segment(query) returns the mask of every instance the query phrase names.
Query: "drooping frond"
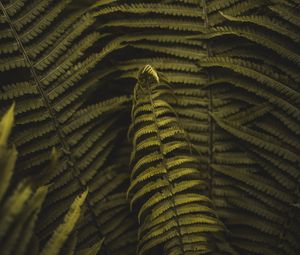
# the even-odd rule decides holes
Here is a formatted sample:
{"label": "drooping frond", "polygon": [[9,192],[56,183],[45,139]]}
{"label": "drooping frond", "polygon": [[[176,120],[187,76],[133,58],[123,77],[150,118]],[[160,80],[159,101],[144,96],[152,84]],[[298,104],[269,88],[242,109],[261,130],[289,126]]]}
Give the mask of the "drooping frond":
{"label": "drooping frond", "polygon": [[[37,1],[17,0],[15,1],[1,1],[1,22],[0,57],[1,82],[0,95],[1,107],[5,109],[12,101],[16,101],[16,131],[13,135],[12,140],[16,145],[19,151],[15,179],[19,180],[26,176],[39,175],[41,170],[46,168],[52,148],[55,147],[60,158],[56,172],[45,176],[53,183],[50,187],[38,221],[37,232],[39,238],[42,243],[46,242],[63,219],[74,199],[87,189],[104,166],[113,150],[119,137],[126,131],[125,127],[118,125],[125,105],[131,100],[125,95],[102,99],[95,101],[89,100],[97,88],[100,77],[94,72],[97,64],[110,53],[118,48],[123,47],[118,41],[103,45],[101,40],[107,37],[109,33],[100,33],[92,28],[95,20],[89,13],[86,7],[73,9],[75,1],[69,0],[58,1],[48,0]],[[99,224],[94,224],[97,228],[97,242],[105,238]],[[96,221],[93,206],[87,205],[89,214],[93,215],[93,220]],[[87,248],[96,242],[88,242]],[[89,196],[84,203],[89,204]],[[42,176],[39,181],[45,182]],[[113,114],[112,119],[108,113]]]}
{"label": "drooping frond", "polygon": [[[209,12],[209,3],[207,7],[207,34],[200,34],[198,38],[206,41],[209,49],[208,56],[199,61],[199,65],[208,73],[209,79],[206,86],[210,93],[211,106],[210,111],[210,124],[213,128],[212,139],[212,155],[209,165],[214,177],[214,184],[212,192],[216,208],[231,234],[231,244],[242,254],[298,254],[300,247],[298,243],[300,226],[299,221],[299,211],[293,205],[299,201],[299,141],[299,120],[300,116],[299,103],[299,36],[300,26],[295,24],[294,11],[291,11],[290,1],[257,1],[255,6],[252,1],[245,1],[235,4],[228,2],[228,8],[220,5],[213,8],[220,13],[215,15]],[[252,7],[245,14],[236,12],[247,5]],[[278,11],[290,9],[289,19]]]}

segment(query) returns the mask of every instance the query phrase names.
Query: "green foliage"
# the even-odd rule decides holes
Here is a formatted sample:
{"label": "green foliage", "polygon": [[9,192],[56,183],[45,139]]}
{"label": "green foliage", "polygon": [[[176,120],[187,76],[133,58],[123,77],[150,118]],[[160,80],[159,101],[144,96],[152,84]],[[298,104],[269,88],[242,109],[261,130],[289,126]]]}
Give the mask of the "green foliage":
{"label": "green foliage", "polygon": [[192,146],[173,109],[166,100],[172,96],[170,86],[164,83],[157,73],[150,65],[146,65],[139,74],[134,94],[132,113],[132,137],[133,147],[132,151],[131,184],[128,191],[132,195],[130,205],[138,211],[138,219],[141,224],[139,228],[139,240],[138,253],[143,254],[159,245],[163,245],[165,254],[192,254],[207,253],[214,250],[211,234],[223,231],[223,225],[218,219],[206,191],[208,187],[207,173],[200,168],[198,160],[192,151]]}
{"label": "green foliage", "polygon": [[[128,205],[123,205],[120,214],[129,221],[127,227],[117,233],[110,230],[119,227],[113,221],[103,222],[98,217],[99,207],[116,194],[123,194],[126,189],[126,167],[121,163],[106,175],[113,175],[117,172],[123,172],[117,182],[122,188],[117,185],[102,187],[103,183],[99,180],[104,175],[97,170],[108,167],[106,162],[116,146],[115,141],[126,132],[126,128],[118,125],[125,105],[130,102],[130,97],[124,95],[97,102],[88,100],[98,87],[100,78],[96,71],[96,64],[113,50],[123,46],[117,43],[109,43],[104,47],[95,44],[110,35],[101,33],[94,28],[95,18],[90,15],[86,6],[76,7],[76,2],[69,0],[57,1],[47,0],[37,1],[18,0],[14,1],[1,1],[1,33],[4,37],[1,41],[1,91],[0,95],[1,105],[5,110],[13,99],[16,103],[15,111],[17,127],[12,139],[19,151],[16,172],[16,180],[37,175],[47,167],[53,146],[57,149],[60,159],[57,169],[49,178],[52,183],[42,208],[36,229],[36,233],[43,244],[47,241],[64,218],[73,201],[81,194],[89,189],[85,203],[87,212],[85,221],[80,220],[77,241],[77,248],[87,248],[106,238],[103,245],[112,254],[118,246],[121,250],[123,235],[129,231],[134,231],[135,220],[130,218]],[[94,202],[90,202],[90,197],[96,196],[100,190],[106,195]],[[135,243],[136,239],[133,234],[122,244]],[[120,238],[120,246],[110,245],[111,241]],[[113,118],[109,117],[108,113],[113,114]]]}
{"label": "green foliage", "polygon": [[[215,153],[210,166],[217,177],[222,179],[217,186],[219,207],[217,210],[233,237],[232,245],[243,253],[258,254],[299,254],[299,245],[296,241],[299,237],[299,211],[292,206],[299,198],[299,172],[296,167],[299,163],[299,141],[299,128],[293,124],[299,122],[299,54],[297,47],[299,40],[297,35],[300,28],[293,23],[293,18],[286,19],[274,11],[289,6],[288,1],[270,1],[269,5],[263,2],[260,6],[244,14],[235,14],[224,11],[220,12],[224,21],[216,26],[210,26],[205,36],[210,50],[208,57],[199,61],[200,66],[206,69],[210,76],[208,88],[211,92],[213,103],[219,98],[228,102],[224,105],[216,106],[212,108],[210,115],[215,127],[215,137],[229,135],[229,140],[219,140],[224,149]],[[244,161],[226,160],[219,157],[224,154],[234,160],[242,151],[244,155]],[[231,40],[231,46],[223,49],[222,41]],[[234,190],[229,190],[230,185],[234,185]]]}
{"label": "green foliage", "polygon": [[[49,185],[39,186],[41,180],[35,179],[25,179],[15,185],[10,185],[17,156],[16,149],[8,147],[7,140],[12,128],[14,117],[14,104],[7,112],[2,119],[0,125],[0,138],[1,142],[0,147],[0,172],[1,176],[0,183],[1,190],[0,197],[0,213],[1,217],[0,224],[0,236],[1,254],[5,255],[14,254],[38,254],[45,255],[49,254],[53,255],[64,254],[67,250],[69,254],[75,254],[75,249],[69,250],[69,247],[64,248],[66,241],[74,230],[81,212],[81,207],[87,195],[87,191],[76,198],[72,203],[68,211],[64,217],[64,222],[59,225],[54,231],[49,241],[42,247],[39,246],[34,230],[43,203],[49,189]],[[101,241],[96,247],[92,247],[83,251],[78,251],[82,254],[96,254],[101,247]],[[49,172],[56,170],[51,168]],[[44,176],[45,179],[50,176]],[[56,166],[55,162],[52,166]],[[13,188],[13,192],[9,191]]]}
{"label": "green foliage", "polygon": [[[67,239],[56,248],[63,254],[178,254],[189,254],[296,255],[300,253],[299,239],[300,227],[300,174],[299,167],[300,103],[299,0],[148,0],[85,0],[1,0],[0,31],[0,110],[3,115],[15,101],[15,128],[9,140],[13,145],[6,146],[11,120],[1,121],[0,141],[2,159],[0,181],[1,212],[4,207],[18,209],[21,216],[12,224],[16,225],[0,246],[8,248],[6,254],[26,251],[27,247],[36,247],[34,254],[56,242],[55,237]],[[25,230],[29,233],[21,243],[17,232],[24,236]],[[13,172],[16,154],[14,145],[20,153]],[[19,247],[13,246],[14,238],[18,239]],[[125,137],[129,128],[130,144]]]}

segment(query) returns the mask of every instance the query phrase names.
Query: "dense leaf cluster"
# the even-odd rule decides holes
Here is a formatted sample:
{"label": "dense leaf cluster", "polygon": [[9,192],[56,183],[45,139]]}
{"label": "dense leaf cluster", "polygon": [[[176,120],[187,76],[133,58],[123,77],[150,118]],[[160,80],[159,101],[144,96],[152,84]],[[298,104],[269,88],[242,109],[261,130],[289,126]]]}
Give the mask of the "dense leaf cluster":
{"label": "dense leaf cluster", "polygon": [[123,254],[188,254],[295,255],[300,253],[300,138],[300,25],[298,0],[96,0],[0,0],[0,98],[1,116],[15,102],[15,123],[8,146],[6,142],[12,125],[12,107],[2,120],[0,133],[0,214],[0,253],[7,254]]}

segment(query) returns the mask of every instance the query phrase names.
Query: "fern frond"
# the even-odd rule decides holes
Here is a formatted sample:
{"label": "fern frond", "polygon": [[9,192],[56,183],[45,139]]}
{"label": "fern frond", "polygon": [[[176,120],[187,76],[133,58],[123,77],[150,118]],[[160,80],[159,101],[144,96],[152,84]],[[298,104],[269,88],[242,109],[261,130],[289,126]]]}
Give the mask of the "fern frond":
{"label": "fern frond", "polygon": [[[39,217],[36,231],[42,243],[46,242],[59,224],[75,198],[88,187],[98,172],[106,163],[115,146],[115,142],[124,131],[124,127],[119,128],[117,123],[121,117],[119,112],[124,110],[124,106],[128,100],[127,96],[120,96],[102,103],[90,103],[88,99],[98,85],[98,79],[92,72],[94,68],[102,59],[113,51],[124,47],[123,41],[118,39],[99,49],[94,45],[98,42],[107,37],[108,33],[100,33],[90,29],[96,20],[84,9],[72,9],[74,1],[67,0],[59,1],[44,0],[42,1],[16,1],[10,2],[2,1],[0,6],[4,17],[1,21],[1,36],[9,30],[9,37],[1,37],[1,78],[4,78],[4,83],[1,87],[1,103],[5,109],[12,100],[17,101],[16,113],[17,119],[17,128],[12,140],[21,149],[16,174],[17,178],[30,175],[40,175],[40,170],[49,163],[50,152],[53,147],[57,148],[61,163],[55,173],[47,174],[47,178],[40,178],[40,182],[53,181],[42,210],[40,214],[43,220]],[[114,121],[108,120],[109,112],[116,113]],[[64,242],[59,241],[57,248],[57,254]],[[89,214],[94,214],[93,207],[88,207]],[[97,225],[97,234],[101,233],[99,225]],[[51,252],[45,248],[45,253]],[[70,243],[70,250],[74,247]],[[70,235],[67,232],[65,238]],[[105,236],[100,234],[101,239]],[[10,74],[15,71],[15,75]],[[114,131],[110,132],[111,127]]]}
{"label": "fern frond", "polygon": [[[224,0],[220,1],[178,0],[174,1],[108,0],[82,2],[74,0],[1,0],[0,5],[0,64],[1,78],[0,99],[3,112],[16,100],[16,127],[11,140],[20,151],[15,174],[10,173],[17,156],[14,147],[0,146],[0,162],[7,166],[1,174],[0,202],[4,230],[0,244],[4,254],[38,254],[60,225],[67,227],[67,232],[56,247],[59,254],[135,254],[137,246],[139,254],[260,254],[299,255],[299,174],[299,85],[299,4],[297,0]],[[89,192],[82,206],[82,218],[76,212],[76,227],[61,225],[75,199],[87,188]],[[132,141],[132,149],[124,141],[130,114],[129,103],[132,99],[133,105],[128,135]],[[58,150],[52,154],[56,159],[49,164],[50,152],[54,146]],[[37,176],[33,179],[19,183],[26,176]],[[15,187],[9,187],[7,180],[11,180]],[[2,212],[3,204],[9,216]],[[12,215],[14,210],[20,213],[16,216]],[[135,221],[136,212],[140,227]],[[133,94],[132,88],[138,79]],[[13,189],[16,193],[6,194]],[[131,175],[127,166],[129,160]]]}
{"label": "fern frond", "polygon": [[101,247],[103,243],[104,239],[102,239],[102,240],[97,243],[96,243],[92,246],[88,248],[82,249],[77,252],[76,255],[97,255],[101,249]]}
{"label": "fern frond", "polygon": [[[273,36],[263,33],[263,31],[257,30],[251,27],[235,26],[225,26],[223,27],[219,27],[213,28],[213,32],[210,34],[203,37],[211,38],[218,37],[226,35],[235,35],[239,37],[247,39],[253,42],[263,46],[269,49],[274,51],[281,56],[293,62],[299,66],[299,54],[295,52],[295,46],[288,47],[284,46],[286,41],[281,37],[276,38],[276,40],[272,40]],[[290,48],[294,48],[293,50]]]}
{"label": "fern frond", "polygon": [[300,39],[296,29],[292,27],[288,26],[284,23],[276,19],[271,19],[270,17],[264,16],[245,16],[235,17],[231,16],[221,13],[225,18],[231,21],[242,22],[247,22],[255,24],[268,29],[268,30],[276,32],[284,36],[288,37],[295,42],[299,42]]}
{"label": "fern frond", "polygon": [[88,193],[86,190],[84,193],[83,193],[75,199],[70,208],[64,219],[64,223],[59,226],[53,234],[51,238],[47,243],[44,248],[41,252],[42,255],[53,254],[59,254],[60,249],[74,227],[79,218],[80,214],[80,208],[84,202]]}
{"label": "fern frond", "polygon": [[[48,170],[38,176],[23,180],[16,184],[10,181],[13,172],[17,154],[15,148],[10,149],[7,144],[7,139],[12,127],[14,117],[14,103],[1,120],[0,125],[0,136],[1,140],[0,153],[1,177],[1,188],[0,211],[1,215],[0,240],[2,253],[6,255],[15,254],[24,255],[29,253],[34,254],[62,254],[61,249],[79,217],[79,206],[83,203],[84,197],[74,201],[73,205],[70,209],[69,213],[65,216],[66,222],[55,230],[53,237],[43,249],[40,253],[38,247],[33,248],[32,245],[36,245],[35,236],[36,224],[40,215],[41,208],[47,194],[50,185],[46,185],[51,177],[54,173],[57,166],[57,153],[54,149],[52,154],[53,160]],[[73,242],[70,249],[70,254],[74,254],[74,249],[75,243]],[[13,192],[11,195],[8,191],[8,186]]]}
{"label": "fern frond", "polygon": [[[198,160],[191,154],[189,142],[172,107],[164,99],[165,93],[160,94],[160,80],[155,78],[158,73],[151,67],[146,65],[139,73],[136,89],[136,99],[133,103],[133,137],[133,144],[131,184],[128,190],[129,195],[132,194],[131,201],[131,207],[138,211],[141,226],[139,230],[139,254],[144,254],[158,246],[164,247],[165,251],[173,250],[177,254],[184,254],[190,251],[190,247],[193,243],[195,255],[200,249],[207,252],[211,249],[208,238],[202,247],[195,238],[188,243],[186,237],[192,236],[196,233],[204,238],[206,232],[211,233],[222,231],[222,227],[210,205],[209,198],[200,194],[206,189],[207,183],[204,177],[204,173],[197,166]],[[187,201],[180,205],[181,196],[191,196],[191,200]],[[167,116],[174,117],[173,121],[163,123]],[[147,119],[147,123],[140,121],[149,115],[153,116]],[[156,110],[165,109],[164,114],[158,114]],[[139,109],[144,107],[148,110],[144,111]],[[139,132],[144,129],[148,132]],[[199,194],[194,193],[197,189]],[[147,147],[143,143],[148,143]],[[155,97],[155,94],[161,95]]]}
{"label": "fern frond", "polygon": [[151,13],[167,15],[175,16],[198,17],[202,17],[202,14],[193,8],[188,6],[186,7],[182,5],[169,4],[157,3],[144,3],[140,4],[136,3],[138,4],[129,4],[110,6],[97,10],[94,15],[100,16],[110,14],[116,12],[134,13],[141,14],[147,14]]}

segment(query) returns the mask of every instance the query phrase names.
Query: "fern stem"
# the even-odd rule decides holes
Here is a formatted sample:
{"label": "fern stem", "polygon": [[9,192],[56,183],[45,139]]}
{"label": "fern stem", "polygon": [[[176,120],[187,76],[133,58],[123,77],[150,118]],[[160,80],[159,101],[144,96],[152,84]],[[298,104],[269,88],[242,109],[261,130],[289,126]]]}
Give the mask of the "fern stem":
{"label": "fern stem", "polygon": [[[36,84],[37,89],[41,97],[42,98],[49,113],[61,146],[61,150],[66,158],[68,165],[72,168],[71,173],[74,178],[78,183],[80,188],[80,192],[84,192],[87,190],[88,186],[81,181],[80,176],[80,172],[76,164],[76,160],[72,154],[70,146],[64,137],[65,137],[63,130],[56,116],[55,111],[51,105],[50,99],[48,97],[42,86],[41,81],[38,76],[34,65],[30,59],[23,44],[15,26],[14,25],[2,1],[0,1],[0,6],[4,15],[4,17],[9,26],[16,41],[19,47],[19,49],[25,60],[28,63],[30,72]],[[101,239],[105,236],[100,232],[101,227],[98,223],[94,212],[87,198],[87,204],[88,209],[91,213],[93,221],[97,229]],[[107,246],[103,243],[103,249],[106,255],[110,254],[108,251]]]}
{"label": "fern stem", "polygon": [[[208,113],[208,133],[209,131],[208,140],[208,162],[209,182],[209,196],[211,200],[213,195],[212,191],[213,189],[213,184],[214,172],[211,166],[214,162],[213,157],[213,153],[214,147],[213,149],[214,138],[215,124],[211,115],[212,112],[213,114],[213,92],[211,87],[209,87],[208,92],[208,105],[207,109]],[[205,31],[206,33],[209,27],[209,21],[206,0],[202,0],[202,4],[203,18]],[[207,56],[211,58],[212,54],[211,49],[209,44],[208,41],[206,45],[207,49]],[[212,80],[210,72],[206,69],[206,74],[209,82]]]}

